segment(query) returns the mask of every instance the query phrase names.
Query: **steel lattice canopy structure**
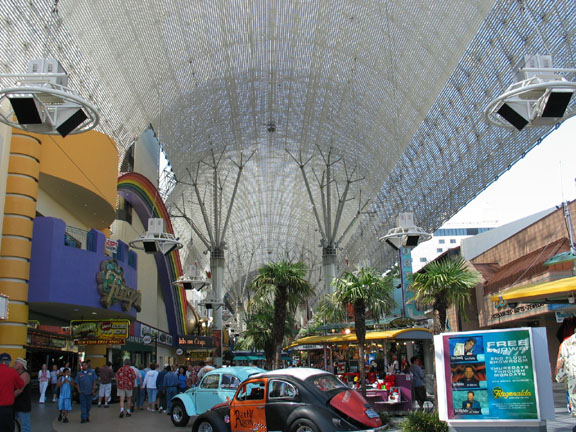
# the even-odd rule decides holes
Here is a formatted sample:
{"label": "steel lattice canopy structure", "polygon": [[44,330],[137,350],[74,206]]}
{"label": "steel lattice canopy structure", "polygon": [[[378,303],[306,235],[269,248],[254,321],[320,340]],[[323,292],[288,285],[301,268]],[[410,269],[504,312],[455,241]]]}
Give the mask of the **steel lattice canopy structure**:
{"label": "steel lattice canopy structure", "polygon": [[[204,230],[191,179],[197,178],[201,194],[210,202],[214,178],[206,162],[214,155],[221,158],[222,199],[224,209],[230,199],[240,153],[253,156],[243,169],[226,239],[227,289],[239,296],[232,284],[268,260],[291,256],[303,257],[318,273],[322,256],[321,237],[297,159],[306,165],[311,194],[319,207],[328,154],[331,158],[332,194],[342,196],[347,180],[352,179],[339,229],[342,233],[368,198],[371,203],[337,245],[340,269],[363,262],[383,268],[393,253],[377,240],[393,226],[398,212],[414,212],[418,225],[433,232],[545,137],[554,126],[513,130],[490,125],[483,116],[484,108],[513,82],[515,65],[526,55],[549,54],[558,68],[573,68],[576,48],[576,3],[562,0],[379,1],[375,0],[121,0],[4,0],[0,5],[3,19],[0,28],[0,74],[24,71],[30,58],[56,57],[70,74],[69,85],[100,109],[102,120],[99,129],[116,139],[121,156],[146,127],[152,125],[162,143],[178,183],[167,197],[167,206],[179,206]],[[173,220],[184,247],[184,262],[205,261],[204,248],[183,218]],[[6,79],[0,79],[2,86],[13,84]],[[330,213],[339,211],[335,202]]]}

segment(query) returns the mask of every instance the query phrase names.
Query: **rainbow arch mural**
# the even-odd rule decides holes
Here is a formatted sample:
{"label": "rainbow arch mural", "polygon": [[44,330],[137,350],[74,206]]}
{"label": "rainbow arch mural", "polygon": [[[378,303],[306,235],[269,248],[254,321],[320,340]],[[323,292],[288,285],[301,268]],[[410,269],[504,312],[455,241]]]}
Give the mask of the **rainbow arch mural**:
{"label": "rainbow arch mural", "polygon": [[[182,267],[178,250],[174,250],[166,256],[162,254],[154,254],[161,286],[165,302],[169,329],[170,333],[174,336],[186,334],[187,299],[184,288],[172,285],[182,274]],[[167,210],[158,190],[146,177],[137,173],[127,173],[119,176],[117,189],[119,195],[132,205],[145,228],[149,218],[160,218],[165,219],[166,231],[173,234],[173,228]]]}

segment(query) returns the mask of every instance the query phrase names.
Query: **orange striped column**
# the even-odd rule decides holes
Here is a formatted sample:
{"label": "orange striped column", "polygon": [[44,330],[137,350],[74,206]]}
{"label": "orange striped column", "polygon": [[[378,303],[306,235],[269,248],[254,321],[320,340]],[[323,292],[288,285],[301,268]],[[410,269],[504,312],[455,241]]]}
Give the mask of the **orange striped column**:
{"label": "orange striped column", "polygon": [[107,360],[106,356],[108,345],[86,345],[84,349],[85,353],[85,360],[91,360],[91,368],[101,367],[105,365]]}
{"label": "orange striped column", "polygon": [[38,191],[38,183],[40,168],[41,141],[34,137],[18,131],[14,131],[11,139],[10,155],[6,185],[6,193],[1,247],[0,252],[0,293],[9,297],[8,319],[0,321],[0,352],[7,352],[11,354],[12,358],[21,357],[25,358],[26,353],[25,346],[27,342],[27,326],[29,313],[28,302],[28,287],[33,227],[33,221],[36,214]]}

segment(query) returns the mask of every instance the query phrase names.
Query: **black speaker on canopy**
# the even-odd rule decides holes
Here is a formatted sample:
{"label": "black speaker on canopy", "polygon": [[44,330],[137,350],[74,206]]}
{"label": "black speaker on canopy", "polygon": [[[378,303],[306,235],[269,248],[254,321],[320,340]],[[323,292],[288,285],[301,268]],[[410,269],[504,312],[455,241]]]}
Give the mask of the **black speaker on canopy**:
{"label": "black speaker on canopy", "polygon": [[408,247],[416,247],[418,244],[420,237],[419,235],[407,235],[406,237],[405,246]]}
{"label": "black speaker on canopy", "polygon": [[508,103],[504,103],[497,112],[504,119],[518,130],[522,130],[529,122],[526,118],[517,111]]}
{"label": "black speaker on canopy", "polygon": [[[65,137],[84,122],[88,117],[82,109],[78,109],[74,108],[71,115],[69,116],[56,127],[56,129],[61,136]],[[71,110],[64,110],[67,115]],[[64,117],[59,113],[58,117]]]}
{"label": "black speaker on canopy", "polygon": [[543,111],[542,112],[542,117],[555,117],[559,118],[563,117],[573,94],[572,92],[558,91],[552,91],[549,96],[547,100]]}
{"label": "black speaker on canopy", "polygon": [[386,239],[385,242],[395,250],[399,250],[399,247],[393,242],[389,239]]}
{"label": "black speaker on canopy", "polygon": [[153,253],[157,252],[156,240],[145,240],[141,243],[143,243],[144,251],[147,253]]}
{"label": "black speaker on canopy", "polygon": [[42,124],[43,121],[40,108],[36,99],[31,96],[16,96],[9,98],[13,111],[17,118],[19,124],[25,125],[30,124]]}

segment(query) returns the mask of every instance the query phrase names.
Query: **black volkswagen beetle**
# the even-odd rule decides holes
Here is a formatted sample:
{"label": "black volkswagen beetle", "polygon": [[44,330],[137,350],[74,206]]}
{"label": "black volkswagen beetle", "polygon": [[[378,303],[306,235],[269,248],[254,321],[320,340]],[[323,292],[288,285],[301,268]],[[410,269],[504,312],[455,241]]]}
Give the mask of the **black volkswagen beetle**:
{"label": "black volkswagen beetle", "polygon": [[272,371],[252,376],[240,385],[233,399],[217,406],[195,418],[192,428],[193,432],[216,432],[273,431],[296,432],[361,431],[382,431],[388,428],[360,393],[347,387],[332,374],[317,369],[305,368],[291,368]]}

